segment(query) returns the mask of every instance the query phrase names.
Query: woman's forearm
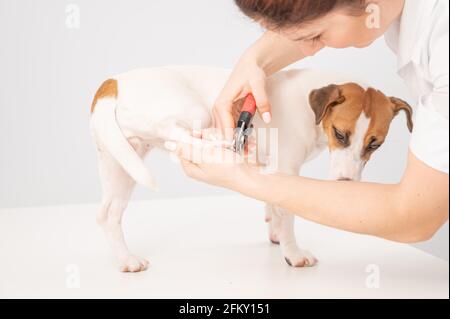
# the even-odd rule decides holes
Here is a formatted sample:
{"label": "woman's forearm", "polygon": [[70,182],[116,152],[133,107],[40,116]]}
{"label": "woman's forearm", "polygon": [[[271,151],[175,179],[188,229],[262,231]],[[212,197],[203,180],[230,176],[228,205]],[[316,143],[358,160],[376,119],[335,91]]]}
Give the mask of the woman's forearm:
{"label": "woman's forearm", "polygon": [[246,51],[245,56],[255,60],[258,65],[264,70],[267,76],[269,76],[279,71],[289,65],[304,58],[305,56],[300,49],[298,44],[271,31],[267,31],[259,40]]}
{"label": "woman's forearm", "polygon": [[296,176],[280,175],[264,175],[253,171],[247,180],[249,184],[239,191],[246,195],[270,203],[311,221],[343,230],[385,237],[398,233],[397,226],[401,223],[400,216],[395,216],[395,203],[396,185],[384,185],[369,183],[326,181],[315,180]]}
{"label": "woman's forearm", "polygon": [[273,175],[262,174],[259,168],[243,163],[234,163],[236,155],[232,150],[215,147],[208,147],[199,150],[212,159],[222,158],[226,155],[230,162],[214,162],[195,163],[193,146],[189,143],[174,143],[168,142],[165,147],[177,153],[182,159],[183,168],[187,175],[200,181],[234,190],[248,196],[280,207],[303,218],[325,225],[347,231],[377,236],[399,242],[418,242],[430,239],[441,226],[448,220],[449,204],[449,189],[448,174],[433,169],[415,157],[413,153],[409,152],[408,163],[402,181],[395,185],[355,182],[323,181],[300,177],[279,174]]}
{"label": "woman's forearm", "polygon": [[377,236],[399,242],[418,242],[430,239],[441,226],[448,220],[449,204],[448,198],[449,194],[448,174],[434,170],[419,160],[410,151],[406,170],[401,182],[395,185],[370,183],[352,182],[326,181],[315,180],[296,176],[280,175],[262,175],[258,169],[249,169],[241,179],[245,183],[241,183],[234,189],[246,195],[278,206],[309,220],[325,225],[347,231]]}

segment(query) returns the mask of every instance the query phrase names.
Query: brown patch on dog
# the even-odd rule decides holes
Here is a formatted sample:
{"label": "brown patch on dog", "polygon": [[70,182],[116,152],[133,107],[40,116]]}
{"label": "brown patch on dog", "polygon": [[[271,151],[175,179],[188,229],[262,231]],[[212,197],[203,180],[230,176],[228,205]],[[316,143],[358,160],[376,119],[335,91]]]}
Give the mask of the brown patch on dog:
{"label": "brown patch on dog", "polygon": [[413,110],[411,106],[408,103],[401,99],[394,97],[390,97],[390,101],[393,103],[394,107],[394,116],[398,115],[399,111],[403,111],[406,113],[407,119],[407,125],[410,132],[412,133],[414,127],[413,118]]}
{"label": "brown patch on dog", "polygon": [[364,147],[363,152],[361,155],[363,160],[368,161],[374,151],[369,150],[368,148],[371,143],[376,143],[379,145],[383,144],[388,133],[390,125],[394,116],[392,104],[388,98],[381,91],[370,88],[365,92],[364,105],[364,112],[371,120],[365,137],[364,138]]}
{"label": "brown patch on dog", "polygon": [[379,145],[383,144],[388,133],[392,120],[398,115],[400,111],[404,111],[407,115],[407,125],[410,132],[413,130],[413,122],[412,118],[413,112],[411,106],[404,101],[400,99],[392,97],[388,97],[380,91],[370,88],[366,92],[364,102],[364,111],[367,116],[371,118],[370,124],[364,140],[364,150],[362,155],[362,159],[368,161],[373,153],[375,151],[369,149],[370,144]]}
{"label": "brown patch on dog", "polygon": [[[332,93],[328,96],[335,96],[335,98],[325,98],[320,99],[329,105],[325,109],[321,120],[323,124],[323,128],[325,132],[329,137],[329,146],[330,150],[347,147],[348,145],[342,143],[336,139],[334,130],[336,129],[350,138],[354,133],[357,121],[363,110],[364,93],[365,91],[361,86],[355,83],[347,83],[349,84],[340,85],[335,87],[333,92],[339,91],[339,94],[336,100],[336,93]],[[324,92],[330,92],[328,87]]]}
{"label": "brown patch on dog", "polygon": [[[410,105],[403,100],[393,97],[388,97],[380,91],[370,88],[366,90],[354,82],[342,85],[331,85],[311,92],[310,97],[310,104],[316,117],[316,122],[318,126],[321,122],[325,132],[328,136],[329,146],[330,150],[344,148],[350,145],[352,137],[355,132],[356,124],[362,113],[370,119],[370,123],[364,139],[364,146],[361,156],[363,160],[368,161],[377,148],[383,144],[388,133],[392,120],[396,116],[402,111],[406,112],[408,129],[412,132],[413,126],[412,115],[413,111]],[[336,130],[347,139],[344,143],[336,137]]]}
{"label": "brown patch on dog", "polygon": [[98,100],[104,98],[111,98],[109,97],[117,98],[118,94],[118,85],[117,80],[113,79],[108,79],[102,84],[96,93],[93,102],[91,106],[91,113],[93,113],[97,104]]}
{"label": "brown patch on dog", "polygon": [[329,110],[333,107],[344,102],[345,98],[342,94],[340,87],[336,85],[330,85],[328,86],[317,90],[313,90],[310,95],[309,98],[310,105],[314,112],[316,119],[316,125],[319,125]]}

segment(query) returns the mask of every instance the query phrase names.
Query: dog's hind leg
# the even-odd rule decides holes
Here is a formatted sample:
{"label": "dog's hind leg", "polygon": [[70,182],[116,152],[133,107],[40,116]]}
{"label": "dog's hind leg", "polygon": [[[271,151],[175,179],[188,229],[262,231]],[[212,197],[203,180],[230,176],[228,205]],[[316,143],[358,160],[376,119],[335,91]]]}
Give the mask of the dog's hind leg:
{"label": "dog's hind leg", "polygon": [[[103,191],[103,198],[101,208],[97,217],[97,221],[104,231],[108,241],[111,246],[119,264],[119,269],[123,272],[137,272],[146,270],[148,266],[148,261],[144,259],[131,254],[126,244],[122,228],[122,217],[130,198],[136,182],[128,175],[116,160],[105,151],[99,149],[99,168]],[[129,139],[130,144],[134,147],[137,153],[143,158],[148,151],[147,147],[138,139]]]}

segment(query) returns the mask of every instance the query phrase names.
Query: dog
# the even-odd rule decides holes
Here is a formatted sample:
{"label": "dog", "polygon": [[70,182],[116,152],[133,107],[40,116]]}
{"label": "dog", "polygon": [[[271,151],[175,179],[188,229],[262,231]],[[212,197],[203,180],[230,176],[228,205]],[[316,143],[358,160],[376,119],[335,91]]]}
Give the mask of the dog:
{"label": "dog", "polygon": [[[156,189],[156,184],[142,160],[151,150],[157,148],[164,149],[164,142],[175,137],[192,137],[193,123],[201,123],[201,130],[212,127],[211,107],[230,75],[230,70],[206,67],[178,67],[174,66],[134,70],[114,77],[104,82],[96,93],[91,109],[91,132],[97,149],[100,175],[103,191],[103,198],[97,220],[103,229],[118,261],[120,272],[138,272],[146,270],[149,264],[145,259],[134,255],[128,250],[121,225],[121,219],[136,183],[151,189]],[[277,172],[294,175],[298,175],[302,165],[311,160],[328,147],[330,154],[330,179],[344,181],[359,181],[364,167],[374,153],[384,143],[392,120],[401,111],[406,112],[409,131],[413,130],[412,109],[404,100],[388,96],[379,91],[357,83],[354,77],[304,69],[280,72],[268,78],[267,90],[272,106],[273,120],[269,126],[256,116],[253,125],[258,129],[278,128]],[[294,215],[278,207],[266,204],[266,220],[269,225],[269,238],[272,243],[279,244],[286,262],[293,267],[314,266],[318,261],[311,253],[298,247],[294,231]],[[269,153],[263,145],[257,153]],[[234,107],[239,113],[239,100]]]}

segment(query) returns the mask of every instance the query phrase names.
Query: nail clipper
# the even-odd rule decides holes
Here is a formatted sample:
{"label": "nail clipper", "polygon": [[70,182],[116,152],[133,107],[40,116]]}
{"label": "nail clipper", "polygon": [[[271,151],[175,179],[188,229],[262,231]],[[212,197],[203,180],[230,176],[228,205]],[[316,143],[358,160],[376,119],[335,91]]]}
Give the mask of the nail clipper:
{"label": "nail clipper", "polygon": [[254,96],[250,93],[246,98],[243,105],[239,119],[237,123],[234,137],[233,146],[234,151],[239,154],[244,155],[245,147],[248,141],[248,138],[251,134],[253,129],[252,120],[256,112],[257,108],[256,102]]}

